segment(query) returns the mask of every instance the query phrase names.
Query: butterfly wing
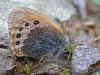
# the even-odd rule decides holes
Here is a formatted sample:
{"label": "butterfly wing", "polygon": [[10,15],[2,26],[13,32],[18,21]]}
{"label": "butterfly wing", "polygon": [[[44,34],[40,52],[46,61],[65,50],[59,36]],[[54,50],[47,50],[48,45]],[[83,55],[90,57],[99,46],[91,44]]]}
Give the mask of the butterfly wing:
{"label": "butterfly wing", "polygon": [[[34,57],[41,56],[51,51],[57,50],[57,48],[59,48],[61,44],[64,45],[62,41],[62,37],[64,36],[64,33],[60,26],[55,23],[55,22],[50,19],[45,15],[41,13],[38,11],[33,10],[28,8],[17,8],[13,10],[10,14],[8,18],[9,35],[10,41],[10,46],[13,51],[15,55],[19,56],[23,56],[28,55]],[[59,41],[59,46],[57,42]]]}

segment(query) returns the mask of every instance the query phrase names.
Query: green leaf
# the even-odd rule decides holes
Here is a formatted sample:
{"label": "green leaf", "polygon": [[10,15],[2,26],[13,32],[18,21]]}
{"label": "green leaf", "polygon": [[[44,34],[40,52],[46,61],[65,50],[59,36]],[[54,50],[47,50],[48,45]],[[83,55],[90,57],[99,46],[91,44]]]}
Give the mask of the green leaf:
{"label": "green leaf", "polygon": [[97,4],[95,5],[100,5],[100,0],[90,0],[95,3]]}
{"label": "green leaf", "polygon": [[31,75],[30,68],[28,64],[25,65],[25,70],[27,74],[27,75]]}
{"label": "green leaf", "polygon": [[63,71],[64,75],[67,75],[67,71],[65,70]]}
{"label": "green leaf", "polygon": [[66,75],[71,75],[70,71],[69,71],[66,69],[64,69],[63,74]]}
{"label": "green leaf", "polygon": [[74,50],[74,46],[75,45],[71,44],[68,46],[68,50],[74,51],[72,50]]}

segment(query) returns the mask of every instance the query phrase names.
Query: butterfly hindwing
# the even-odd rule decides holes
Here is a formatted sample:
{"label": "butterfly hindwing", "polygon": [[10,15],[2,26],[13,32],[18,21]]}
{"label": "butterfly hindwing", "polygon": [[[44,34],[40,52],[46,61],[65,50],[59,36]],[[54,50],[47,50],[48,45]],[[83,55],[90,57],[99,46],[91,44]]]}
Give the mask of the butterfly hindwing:
{"label": "butterfly hindwing", "polygon": [[[59,25],[57,25],[55,22],[52,21],[51,19],[50,19],[48,17],[41,13],[37,11],[28,8],[17,8],[12,11],[11,14],[9,15],[9,17],[8,17],[8,23],[9,25],[8,25],[9,27],[8,28],[9,28],[10,47],[11,47],[11,49],[12,49],[15,55],[17,55],[17,56],[23,56],[23,55],[27,55],[28,52],[30,54],[32,55],[32,52],[33,52],[33,55],[35,51],[32,51],[31,48],[27,48],[30,47],[29,45],[32,43],[32,40],[30,41],[30,37],[31,39],[36,39],[34,40],[35,41],[35,44],[38,43],[38,41],[41,41],[41,40],[37,40],[37,38],[41,38],[45,40],[47,39],[47,40],[53,39],[56,40],[55,38],[60,39],[58,38],[60,34],[62,37],[64,34],[63,30],[60,27]],[[28,41],[29,42],[30,41],[30,43],[28,43],[28,45],[24,43]],[[29,50],[26,50],[24,51],[25,48],[24,47],[27,47],[26,49],[29,49]],[[40,35],[42,36],[43,35],[44,37],[40,37]],[[37,36],[37,38],[35,38]],[[35,40],[37,40],[37,42]],[[34,44],[33,46],[35,46]],[[36,52],[38,52],[38,50]],[[42,52],[44,54],[44,52]],[[55,36],[58,36],[58,37]],[[48,37],[46,38],[46,37]],[[49,34],[49,35],[48,35]],[[46,36],[47,35],[47,36]],[[39,37],[38,37],[39,36]],[[50,37],[51,37],[51,38]],[[45,38],[45,39],[44,38]],[[52,40],[51,41],[52,41]],[[48,42],[48,41],[47,41]],[[46,44],[46,43],[45,43]],[[38,45],[38,44],[37,44]],[[40,44],[39,44],[40,45]],[[33,47],[34,48],[34,47]],[[29,51],[30,50],[30,51]],[[45,50],[44,50],[45,51]]]}

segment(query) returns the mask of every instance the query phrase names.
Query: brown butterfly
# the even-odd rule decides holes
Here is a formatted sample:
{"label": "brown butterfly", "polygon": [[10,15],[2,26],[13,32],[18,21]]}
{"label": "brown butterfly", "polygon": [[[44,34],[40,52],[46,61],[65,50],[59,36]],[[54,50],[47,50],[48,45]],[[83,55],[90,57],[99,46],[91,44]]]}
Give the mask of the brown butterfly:
{"label": "brown butterfly", "polygon": [[[40,65],[34,68],[34,72],[41,73],[45,72],[45,73],[49,72],[47,73],[54,74],[61,70],[60,69],[66,65],[66,61],[67,61],[64,57],[64,47],[67,46],[68,42],[67,43],[64,36],[65,34],[61,27],[52,20],[47,16],[38,11],[33,10],[28,8],[15,8],[10,14],[8,18],[9,32],[10,46],[12,50],[14,55],[18,57],[17,58],[20,62],[20,57],[28,57],[32,58],[33,62],[36,64]],[[35,60],[36,60],[38,61],[35,62]],[[23,60],[26,61],[28,60]]]}

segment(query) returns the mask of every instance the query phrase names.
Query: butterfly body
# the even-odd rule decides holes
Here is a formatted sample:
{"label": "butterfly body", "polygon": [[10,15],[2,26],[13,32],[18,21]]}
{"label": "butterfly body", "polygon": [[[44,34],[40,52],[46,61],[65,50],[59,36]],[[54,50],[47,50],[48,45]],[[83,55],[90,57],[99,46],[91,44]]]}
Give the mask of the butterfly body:
{"label": "butterfly body", "polygon": [[[55,65],[54,64],[58,66],[58,64],[59,64],[63,65],[61,64],[65,63],[64,61],[60,60],[58,59],[60,58],[58,58],[61,53],[58,53],[60,52],[58,51],[63,52],[64,48],[67,44],[65,40],[64,34],[65,36],[65,34],[59,25],[58,25],[46,16],[41,13],[37,11],[32,10],[28,8],[17,8],[13,10],[10,15],[8,19],[9,34],[10,42],[10,46],[14,54],[15,55],[19,57],[22,56],[26,56],[31,57],[37,60],[40,60],[36,63],[40,63],[40,65],[42,68],[43,66],[41,66],[41,62],[42,60],[45,68],[46,67],[47,68],[48,64],[50,68],[50,64],[51,64]],[[44,65],[44,60],[46,56],[47,58],[45,63]],[[56,60],[58,61],[55,61]]]}

